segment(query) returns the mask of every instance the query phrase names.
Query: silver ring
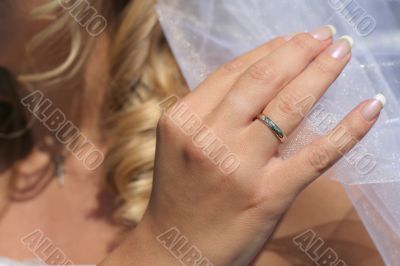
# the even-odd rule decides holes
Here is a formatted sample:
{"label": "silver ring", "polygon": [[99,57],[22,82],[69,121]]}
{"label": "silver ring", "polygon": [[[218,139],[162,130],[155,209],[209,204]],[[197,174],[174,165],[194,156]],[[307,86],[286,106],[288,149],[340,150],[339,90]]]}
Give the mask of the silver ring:
{"label": "silver ring", "polygon": [[272,131],[273,134],[279,139],[281,143],[285,142],[287,139],[287,138],[282,129],[273,121],[267,116],[263,114],[260,114],[257,118]]}

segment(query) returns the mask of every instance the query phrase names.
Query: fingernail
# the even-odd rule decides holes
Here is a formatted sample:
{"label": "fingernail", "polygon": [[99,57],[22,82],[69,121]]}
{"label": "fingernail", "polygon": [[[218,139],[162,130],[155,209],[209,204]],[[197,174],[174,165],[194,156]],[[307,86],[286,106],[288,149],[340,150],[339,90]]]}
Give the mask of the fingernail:
{"label": "fingernail", "polygon": [[354,40],[350,36],[346,35],[337,40],[328,50],[328,53],[333,57],[337,59],[341,59],[345,57],[345,56],[349,54],[354,44]]}
{"label": "fingernail", "polygon": [[313,31],[311,34],[314,38],[318,40],[323,41],[327,40],[333,37],[336,33],[336,28],[332,25],[328,25],[326,26],[320,27]]}
{"label": "fingernail", "polygon": [[375,96],[374,99],[371,99],[370,102],[365,105],[361,112],[363,117],[368,121],[373,121],[380,113],[386,103],[386,99],[384,95],[383,94],[379,94]]}

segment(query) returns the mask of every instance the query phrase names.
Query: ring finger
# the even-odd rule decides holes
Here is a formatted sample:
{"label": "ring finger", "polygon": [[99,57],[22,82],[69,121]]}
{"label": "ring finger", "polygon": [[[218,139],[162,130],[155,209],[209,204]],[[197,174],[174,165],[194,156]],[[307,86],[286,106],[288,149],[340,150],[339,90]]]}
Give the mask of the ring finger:
{"label": "ring finger", "polygon": [[[280,91],[277,95],[265,108],[262,113],[275,123],[285,135],[289,135],[300,124],[304,117],[320,97],[324,94],[331,84],[335,81],[351,58],[351,50],[353,43],[351,37],[345,36],[329,47],[322,53],[296,78]],[[265,129],[266,125],[260,121],[256,120],[251,126],[249,130],[252,135],[265,140],[267,138],[273,140],[266,143],[263,148],[270,153],[274,153],[280,142],[272,129]]]}

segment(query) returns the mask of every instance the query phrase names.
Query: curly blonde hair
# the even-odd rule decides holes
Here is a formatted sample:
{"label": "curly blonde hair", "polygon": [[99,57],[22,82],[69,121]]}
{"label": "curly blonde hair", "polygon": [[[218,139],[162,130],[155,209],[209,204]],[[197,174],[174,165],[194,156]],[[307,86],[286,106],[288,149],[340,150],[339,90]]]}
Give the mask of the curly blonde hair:
{"label": "curly blonde hair", "polygon": [[[134,223],[140,220],[147,206],[152,184],[156,132],[156,126],[161,112],[158,103],[170,94],[181,95],[185,94],[186,87],[177,65],[165,40],[158,22],[155,8],[156,0],[137,1],[121,0],[116,1],[94,0],[91,5],[110,22],[107,29],[111,41],[110,58],[110,71],[109,94],[104,105],[105,124],[104,128],[113,140],[106,157],[105,164],[107,171],[107,183],[112,186],[123,203],[116,213],[116,217]],[[51,0],[46,4],[33,10],[33,15],[38,18],[47,19],[56,19],[48,27],[33,38],[28,48],[29,52],[40,46],[49,40],[56,44],[57,36],[65,42],[65,35],[69,36],[69,53],[65,55],[63,60],[57,67],[37,73],[20,76],[19,80],[25,83],[31,83],[40,82],[52,85],[70,81],[84,68],[96,38],[88,35],[71,15],[60,7],[60,0]]]}

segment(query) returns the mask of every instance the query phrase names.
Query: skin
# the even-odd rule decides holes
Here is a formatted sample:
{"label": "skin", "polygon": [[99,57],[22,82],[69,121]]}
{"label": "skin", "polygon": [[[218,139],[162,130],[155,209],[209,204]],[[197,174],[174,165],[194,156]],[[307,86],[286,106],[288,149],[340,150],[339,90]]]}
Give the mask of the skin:
{"label": "skin", "polygon": [[[176,265],[176,261],[164,250],[165,258],[161,256],[160,244],[156,240],[158,235],[172,227],[179,228],[202,253],[216,265],[248,265],[272,234],[278,222],[300,192],[341,158],[341,154],[330,139],[330,134],[320,138],[289,159],[283,160],[276,154],[280,142],[254,117],[262,111],[275,119],[288,135],[294,130],[304,118],[298,112],[286,111],[293,108],[295,101],[290,108],[281,108],[283,97],[301,94],[312,95],[315,99],[319,99],[341,72],[350,59],[350,54],[339,60],[328,56],[326,50],[332,44],[332,40],[322,41],[317,40],[307,33],[300,33],[287,42],[284,38],[278,38],[222,67],[213,74],[198,88],[181,100],[240,158],[240,167],[232,173],[223,174],[179,127],[168,112],[161,118],[158,128],[154,186],[150,203],[144,218],[131,239],[113,253],[102,265],[112,265],[112,260],[116,259],[119,265],[129,265],[129,261],[140,261],[142,265],[161,263],[165,265]],[[356,139],[361,139],[377,120],[367,121],[360,112],[367,102],[363,102],[347,115],[336,128],[343,128]],[[129,249],[138,238],[145,243],[147,248]],[[349,143],[344,150],[349,150],[354,143]],[[160,255],[155,258],[152,254]]]}
{"label": "skin", "polygon": [[[262,112],[269,114],[289,134],[296,128],[303,118],[299,113],[286,112],[281,103],[289,95],[311,95],[318,99],[341,72],[350,59],[350,55],[340,60],[330,58],[326,53],[333,40],[319,41],[302,32],[289,40],[277,38],[221,67],[193,92],[181,100],[206,125],[240,158],[240,167],[232,173],[224,173],[199,149],[194,146],[190,137],[184,134],[167,113],[160,120],[158,128],[154,183],[150,203],[143,220],[132,232],[125,234],[128,239],[110,254],[113,247],[120,242],[118,236],[124,228],[99,217],[88,218],[88,213],[99,211],[104,216],[109,216],[112,200],[101,188],[102,171],[88,172],[80,162],[71,157],[66,160],[66,168],[73,169],[65,188],[60,189],[53,180],[31,199],[21,202],[7,202],[7,210],[0,218],[0,254],[18,259],[32,258],[32,253],[18,241],[9,241],[22,237],[39,228],[76,263],[94,263],[106,258],[100,265],[165,265],[178,265],[177,260],[156,240],[158,235],[175,226],[215,265],[245,265],[249,263],[256,265],[287,265],[284,260],[269,250],[274,240],[300,232],[316,225],[344,217],[352,208],[340,186],[325,178],[309,185],[342,156],[326,137],[322,137],[289,160],[284,161],[276,154],[280,143],[264,125],[253,118]],[[12,20],[16,27],[27,30],[21,37],[1,38],[0,65],[6,66],[16,74],[24,71],[23,44],[44,25],[14,18],[28,16],[26,11],[45,1],[40,0],[32,1],[24,0],[24,4],[17,8],[14,15],[4,19],[3,25]],[[97,123],[102,94],[99,88],[106,88],[106,80],[98,82],[88,70],[84,75],[89,81],[78,88],[60,88],[66,91],[78,93],[81,88],[89,95],[100,95],[98,99],[83,117],[77,116],[67,106],[63,109],[72,121],[82,121],[79,128],[92,140],[97,140],[95,145],[107,150],[107,144],[97,133]],[[18,164],[18,169],[26,176],[34,175],[35,171],[51,164],[54,143],[44,148],[36,147],[30,156]],[[357,139],[361,139],[376,121],[365,121],[359,111],[365,103],[361,103],[340,124]],[[106,73],[108,36],[98,39],[96,48],[87,66],[95,72]],[[308,211],[312,216],[307,218],[310,224],[302,222],[303,211],[314,209],[315,200],[332,211],[328,213]],[[62,92],[49,95],[58,107],[65,105]],[[39,126],[34,129],[36,141],[42,143],[44,129]],[[330,71],[322,73],[318,63],[324,64]],[[6,171],[0,174],[0,181],[8,176],[10,172]],[[71,239],[79,239],[79,243],[70,244]],[[105,195],[103,201],[99,202],[99,195]],[[332,197],[339,199],[332,203]],[[264,248],[266,252],[258,254]]]}

